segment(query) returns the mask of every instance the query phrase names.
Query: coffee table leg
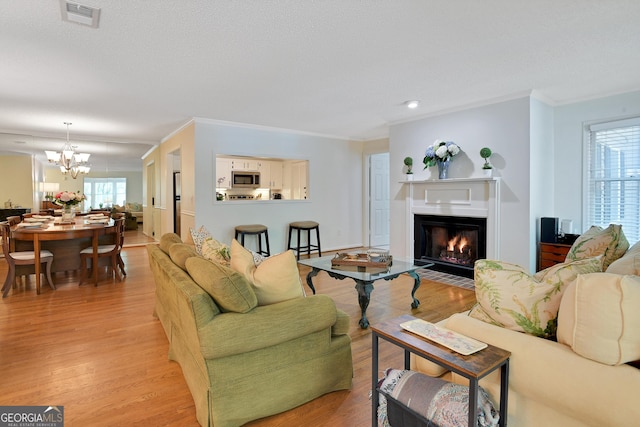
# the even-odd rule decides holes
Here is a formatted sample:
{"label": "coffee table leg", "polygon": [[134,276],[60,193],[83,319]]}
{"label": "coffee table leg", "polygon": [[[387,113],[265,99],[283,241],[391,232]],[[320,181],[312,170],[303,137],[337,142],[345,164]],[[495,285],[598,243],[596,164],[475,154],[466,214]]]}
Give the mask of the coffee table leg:
{"label": "coffee table leg", "polygon": [[368,328],[369,324],[368,320],[366,317],[366,311],[370,301],[370,295],[373,289],[373,282],[358,280],[354,279],[356,283],[355,287],[358,293],[358,298],[362,316],[359,322],[360,327],[364,329]]}
{"label": "coffee table leg", "polygon": [[418,274],[414,271],[411,271],[407,273],[414,279],[414,286],[411,293],[412,299],[411,308],[416,309],[420,305],[420,301],[416,298],[415,299],[415,294],[421,283],[421,280]]}
{"label": "coffee table leg", "polygon": [[312,283],[312,278],[316,276],[319,272],[320,270],[316,268],[312,268],[312,270],[307,274],[306,279],[307,284],[312,291],[315,296],[316,292],[316,291]]}

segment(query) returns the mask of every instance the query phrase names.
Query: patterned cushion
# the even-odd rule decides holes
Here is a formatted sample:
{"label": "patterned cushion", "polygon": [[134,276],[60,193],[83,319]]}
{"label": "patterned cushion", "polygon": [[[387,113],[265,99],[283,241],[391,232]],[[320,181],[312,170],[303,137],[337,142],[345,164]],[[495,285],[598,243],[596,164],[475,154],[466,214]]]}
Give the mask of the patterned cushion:
{"label": "patterned cushion", "polygon": [[[383,427],[408,425],[415,426],[426,426],[455,427],[468,425],[469,409],[469,393],[468,386],[451,383],[416,372],[404,370],[386,369],[384,378],[378,382],[378,389],[392,398],[388,400],[384,395],[380,395],[378,410],[378,426]],[[498,426],[499,414],[490,400],[485,390],[480,387],[478,395],[478,415],[477,426],[484,427]],[[408,407],[430,423],[426,424],[412,414],[404,409]]]}
{"label": "patterned cushion", "polygon": [[603,255],[603,272],[614,261],[623,256],[629,247],[629,243],[622,231],[622,225],[610,224],[605,230],[598,226],[593,226],[587,231],[578,237],[567,254],[566,261],[567,262]]}
{"label": "patterned cushion", "polygon": [[640,242],[637,242],[620,258],[611,263],[606,270],[605,272],[626,275],[640,275]]}
{"label": "patterned cushion", "polygon": [[212,237],[208,230],[202,225],[197,231],[192,228],[189,229],[193,241],[195,245],[196,250],[199,255],[202,255],[202,248],[205,241],[212,238]]}
{"label": "patterned cushion", "polygon": [[230,263],[230,252],[228,246],[212,238],[205,240],[202,245],[202,256],[206,259],[224,265],[228,267]]}
{"label": "patterned cushion", "polygon": [[564,290],[577,278],[578,274],[583,274],[601,271],[601,258],[590,258],[569,263],[558,264],[541,271],[532,276],[522,267],[504,262],[491,260],[478,260],[475,264],[475,286],[478,305],[471,311],[470,316],[486,322],[488,318],[495,325],[541,337],[555,337],[557,315]]}
{"label": "patterned cushion", "polygon": [[291,250],[267,258],[258,265],[255,264],[252,252],[242,246],[235,238],[231,245],[231,268],[246,277],[252,285],[257,297],[259,305],[267,305],[295,298],[305,297],[295,256]]}
{"label": "patterned cushion", "polygon": [[558,319],[558,342],[568,345],[579,355],[607,365],[615,365],[640,360],[640,309],[640,277],[629,275],[622,275],[606,273],[580,275],[576,282],[567,289],[561,303]]}
{"label": "patterned cushion", "polygon": [[232,312],[245,313],[251,310],[257,306],[257,301],[256,296],[246,278],[240,274],[226,267],[199,257],[191,257],[186,260],[186,264],[187,270],[195,282],[210,295],[221,309],[226,312]]}

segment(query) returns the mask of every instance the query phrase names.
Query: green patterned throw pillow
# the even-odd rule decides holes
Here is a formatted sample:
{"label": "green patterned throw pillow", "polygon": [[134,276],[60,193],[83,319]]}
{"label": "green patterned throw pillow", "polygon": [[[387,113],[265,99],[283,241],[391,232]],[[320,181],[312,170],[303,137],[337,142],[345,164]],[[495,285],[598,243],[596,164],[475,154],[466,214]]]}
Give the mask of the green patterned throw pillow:
{"label": "green patterned throw pillow", "polygon": [[573,244],[568,253],[565,261],[569,262],[603,255],[603,272],[613,262],[624,255],[629,247],[629,243],[622,230],[622,226],[617,224],[611,224],[605,229],[598,226],[593,226],[579,237]]}
{"label": "green patterned throw pillow", "polygon": [[557,327],[557,316],[561,299],[565,289],[581,274],[600,272],[602,263],[601,258],[590,258],[569,263],[558,264],[532,275],[520,266],[493,260],[476,260],[474,272],[477,305],[470,313],[471,317],[509,329],[547,338],[555,336]]}

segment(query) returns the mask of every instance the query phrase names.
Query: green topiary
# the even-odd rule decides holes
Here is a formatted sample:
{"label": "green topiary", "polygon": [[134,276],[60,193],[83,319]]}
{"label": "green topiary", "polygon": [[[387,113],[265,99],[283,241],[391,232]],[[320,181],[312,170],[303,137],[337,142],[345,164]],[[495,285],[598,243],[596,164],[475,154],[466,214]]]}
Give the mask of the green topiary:
{"label": "green topiary", "polygon": [[413,161],[412,157],[405,157],[404,160],[404,165],[408,166],[407,167],[407,174],[412,174],[412,171]]}
{"label": "green topiary", "polygon": [[483,147],[480,151],[481,158],[482,157],[485,161],[484,166],[483,164],[483,169],[492,169],[492,165],[489,163],[488,159],[492,154],[492,153],[491,149],[487,147]]}

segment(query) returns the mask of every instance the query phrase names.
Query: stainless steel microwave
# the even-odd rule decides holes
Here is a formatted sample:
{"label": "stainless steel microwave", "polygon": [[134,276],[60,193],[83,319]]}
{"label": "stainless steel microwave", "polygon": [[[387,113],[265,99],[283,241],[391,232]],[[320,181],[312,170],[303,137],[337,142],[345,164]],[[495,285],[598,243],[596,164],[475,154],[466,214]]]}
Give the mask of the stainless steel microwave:
{"label": "stainless steel microwave", "polygon": [[232,188],[260,188],[260,172],[236,171],[232,171]]}

